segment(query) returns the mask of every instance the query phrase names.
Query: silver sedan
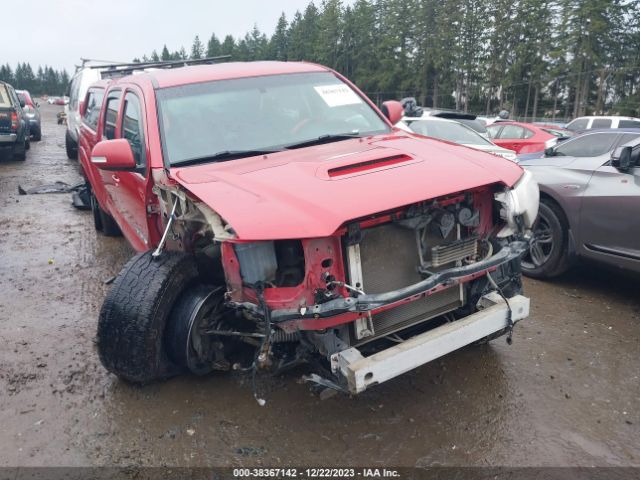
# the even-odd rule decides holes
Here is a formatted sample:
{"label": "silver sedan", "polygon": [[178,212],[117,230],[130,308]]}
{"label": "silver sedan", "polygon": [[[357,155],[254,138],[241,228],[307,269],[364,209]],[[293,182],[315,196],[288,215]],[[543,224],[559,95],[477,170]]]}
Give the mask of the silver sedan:
{"label": "silver sedan", "polygon": [[592,259],[627,270],[640,272],[640,129],[590,131],[547,150],[540,158],[521,159],[520,164],[532,172],[540,187],[541,198],[538,220],[534,226],[533,237],[529,253],[523,258],[522,265],[523,273],[534,278],[549,278],[565,272],[576,258]]}

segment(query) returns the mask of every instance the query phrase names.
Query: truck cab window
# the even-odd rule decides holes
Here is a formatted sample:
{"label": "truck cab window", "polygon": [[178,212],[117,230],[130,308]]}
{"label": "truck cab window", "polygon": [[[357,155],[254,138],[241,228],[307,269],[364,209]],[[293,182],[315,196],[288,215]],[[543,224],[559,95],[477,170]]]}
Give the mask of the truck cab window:
{"label": "truck cab window", "polygon": [[131,147],[137,167],[145,167],[145,154],[143,128],[141,117],[141,110],[139,98],[134,94],[128,91],[125,98],[121,132],[123,138],[127,139]]}
{"label": "truck cab window", "polygon": [[109,140],[116,138],[116,127],[120,104],[120,92],[116,92],[109,94],[107,101],[105,110],[104,133],[104,137]]}

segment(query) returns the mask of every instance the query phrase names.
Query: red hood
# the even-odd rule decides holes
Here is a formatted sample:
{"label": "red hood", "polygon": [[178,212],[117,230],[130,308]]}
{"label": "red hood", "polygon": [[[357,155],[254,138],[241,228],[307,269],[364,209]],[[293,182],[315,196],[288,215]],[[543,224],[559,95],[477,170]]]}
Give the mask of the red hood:
{"label": "red hood", "polygon": [[[436,140],[415,138],[401,134],[349,140],[262,156],[204,165],[171,168],[170,173],[181,185],[212,208],[230,224],[241,240],[326,237],[332,235],[345,221],[404,206],[424,200],[499,182],[511,187],[520,177],[523,171],[517,164],[490,154]],[[358,164],[356,171],[348,166]]]}

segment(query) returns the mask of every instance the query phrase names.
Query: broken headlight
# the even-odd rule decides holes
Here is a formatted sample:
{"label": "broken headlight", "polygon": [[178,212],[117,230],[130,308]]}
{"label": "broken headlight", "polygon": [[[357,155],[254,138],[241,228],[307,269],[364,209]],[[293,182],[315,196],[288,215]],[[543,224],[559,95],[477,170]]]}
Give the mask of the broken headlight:
{"label": "broken headlight", "polygon": [[514,186],[496,194],[495,199],[500,203],[500,216],[507,224],[498,234],[499,237],[506,237],[522,231],[531,228],[538,214],[539,202],[539,190],[538,185],[530,171],[525,170],[523,175]]}

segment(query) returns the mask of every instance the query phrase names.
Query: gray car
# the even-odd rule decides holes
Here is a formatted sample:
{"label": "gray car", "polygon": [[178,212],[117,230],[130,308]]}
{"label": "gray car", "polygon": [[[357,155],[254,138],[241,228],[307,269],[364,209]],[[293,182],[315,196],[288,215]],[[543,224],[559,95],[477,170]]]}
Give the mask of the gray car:
{"label": "gray car", "polygon": [[637,215],[640,210],[640,129],[612,129],[585,133],[546,151],[543,157],[519,161],[521,165],[532,172],[540,187],[540,208],[529,253],[523,258],[522,265],[523,273],[533,278],[549,278],[565,272],[576,258],[591,259],[631,271],[640,272],[640,222]]}

